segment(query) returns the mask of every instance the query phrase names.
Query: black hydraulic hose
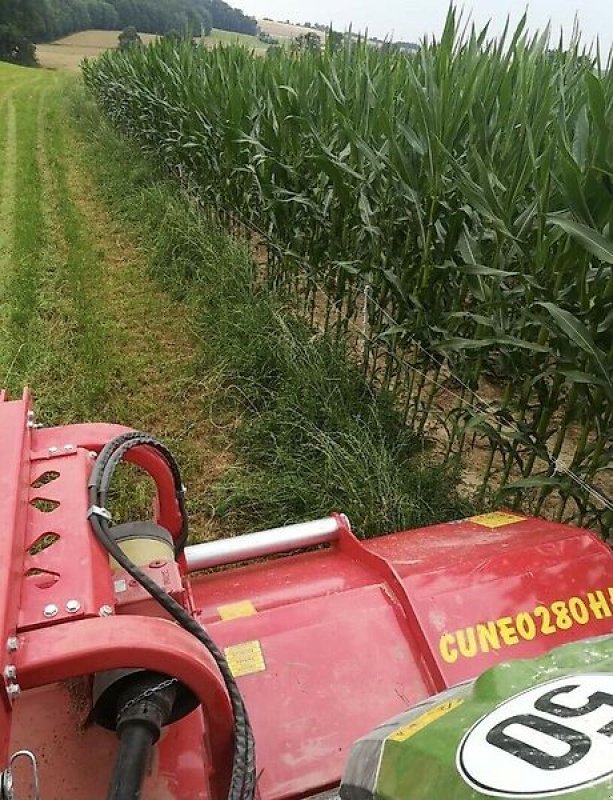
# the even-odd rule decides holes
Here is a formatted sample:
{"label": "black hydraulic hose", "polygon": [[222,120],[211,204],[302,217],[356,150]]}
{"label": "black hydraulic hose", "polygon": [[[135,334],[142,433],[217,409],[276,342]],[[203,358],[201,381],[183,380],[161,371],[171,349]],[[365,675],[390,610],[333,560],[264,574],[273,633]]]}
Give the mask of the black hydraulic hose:
{"label": "black hydraulic hose", "polygon": [[110,535],[110,518],[105,508],[106,498],[114,470],[129,449],[144,446],[153,448],[165,459],[173,475],[178,502],[184,517],[184,525],[180,536],[184,540],[187,536],[183,500],[184,492],[178,467],[170,451],[160,442],[150,435],[131,431],[107,443],[99,455],[91,475],[89,486],[90,508],[90,523],[98,540],[117,563],[145,588],[154,599],[186,630],[196,637],[210,653],[219,669],[227,689],[234,717],[234,752],[231,781],[228,800],[253,800],[256,786],[255,745],[247,712],[238,686],[223,654],[201,625],[186,612],[184,608],[171,597],[129,559]]}
{"label": "black hydraulic hose", "polygon": [[148,726],[136,720],[125,725],[120,734],[119,750],[107,796],[108,800],[140,800],[144,779],[150,762],[155,736],[153,730]]}
{"label": "black hydraulic hose", "polygon": [[90,494],[93,487],[99,487],[101,496],[100,501],[103,506],[106,501],[106,496],[114,470],[127,451],[137,446],[147,446],[156,451],[164,458],[171,472],[173,478],[176,498],[182,521],[182,527],[174,546],[176,557],[183,552],[188,536],[188,519],[185,504],[185,488],[182,481],[179,467],[171,451],[164,444],[153,437],[136,431],[130,431],[117,437],[107,444],[99,454],[91,474],[89,484]]}

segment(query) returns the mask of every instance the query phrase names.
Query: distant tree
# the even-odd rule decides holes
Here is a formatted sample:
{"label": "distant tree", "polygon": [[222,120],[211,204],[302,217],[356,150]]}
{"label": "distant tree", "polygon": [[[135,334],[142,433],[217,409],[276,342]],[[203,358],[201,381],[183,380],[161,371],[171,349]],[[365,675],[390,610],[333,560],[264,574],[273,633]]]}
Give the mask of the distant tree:
{"label": "distant tree", "polygon": [[257,21],[252,17],[246,15],[238,9],[234,9],[222,0],[209,0],[209,4],[208,9],[211,15],[213,27],[224,30],[256,36],[257,32]]}
{"label": "distant tree", "polygon": [[25,66],[32,66],[36,65],[36,49],[34,44],[30,40],[23,36],[15,26],[3,24],[0,27],[0,61],[6,61]]}
{"label": "distant tree", "polygon": [[270,45],[275,45],[279,43],[279,40],[271,35],[265,31],[259,30],[258,33],[257,38],[264,43]]}
{"label": "distant tree", "polygon": [[119,35],[119,49],[126,50],[136,47],[142,46],[142,41],[135,27],[133,26],[127,26]]}
{"label": "distant tree", "polygon": [[345,35],[341,32],[335,31],[330,27],[327,32],[327,40],[332,50],[336,52],[342,48],[344,44],[345,39]]}
{"label": "distant tree", "polygon": [[418,43],[407,41],[398,41],[394,43],[398,49],[409,52],[417,52],[420,47]]}
{"label": "distant tree", "polygon": [[21,35],[32,42],[50,41],[89,27],[111,30],[133,27],[139,31],[162,35],[172,30],[190,32],[194,35],[207,35],[213,27],[236,32],[257,35],[257,23],[255,19],[232,7],[222,0],[0,0],[0,26],[9,25]]}
{"label": "distant tree", "polygon": [[316,51],[321,49],[321,39],[316,33],[312,32],[301,34],[294,39],[292,43],[292,49],[295,51]]}
{"label": "distant tree", "polygon": [[90,20],[93,27],[97,29],[108,30],[115,30],[120,27],[119,15],[113,5],[108,2],[98,2],[98,0],[89,0],[88,5]]}

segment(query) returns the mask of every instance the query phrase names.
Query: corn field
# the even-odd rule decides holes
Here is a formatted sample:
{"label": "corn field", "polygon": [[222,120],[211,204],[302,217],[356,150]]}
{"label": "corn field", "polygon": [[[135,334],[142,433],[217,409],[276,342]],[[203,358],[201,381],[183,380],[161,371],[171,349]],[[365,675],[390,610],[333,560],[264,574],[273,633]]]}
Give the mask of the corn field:
{"label": "corn field", "polygon": [[339,48],[331,38],[321,52],[290,53],[279,50],[262,59],[239,47],[202,48],[165,42],[126,53],[111,53],[84,66],[85,82],[114,124],[141,144],[164,169],[179,173],[203,205],[236,222],[268,247],[267,278],[302,305],[313,321],[361,343],[353,349],[375,386],[392,393],[408,424],[431,439],[433,455],[466,462],[479,471],[478,499],[589,525],[609,536],[613,530],[613,131],[613,62],[583,48],[577,35],[568,46],[553,46],[548,33],[530,37],[524,22],[497,39],[465,26],[452,8],[440,41],[426,41],[415,55],[348,40]]}

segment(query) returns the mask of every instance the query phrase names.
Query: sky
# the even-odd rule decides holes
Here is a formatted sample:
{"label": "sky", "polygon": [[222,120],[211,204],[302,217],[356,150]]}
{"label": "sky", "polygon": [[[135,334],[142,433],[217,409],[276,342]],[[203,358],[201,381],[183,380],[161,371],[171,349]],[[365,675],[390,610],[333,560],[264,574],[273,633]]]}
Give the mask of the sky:
{"label": "sky", "polygon": [[[396,40],[418,41],[424,34],[440,34],[450,0],[326,0],[255,0],[231,0],[232,5],[237,5],[250,15],[294,22],[312,21],[327,24],[331,22],[335,28],[343,30],[352,22],[354,29],[368,29],[371,35],[382,37],[391,33]],[[557,39],[560,29],[570,35],[576,15],[586,42],[592,42],[597,35],[607,51],[613,44],[613,0],[533,0],[527,4],[525,0],[467,0],[462,4],[466,12],[470,11],[475,22],[480,25],[492,20],[492,30],[500,31],[508,14],[514,20],[518,20],[528,6],[529,27],[533,30],[543,29],[550,19]]]}

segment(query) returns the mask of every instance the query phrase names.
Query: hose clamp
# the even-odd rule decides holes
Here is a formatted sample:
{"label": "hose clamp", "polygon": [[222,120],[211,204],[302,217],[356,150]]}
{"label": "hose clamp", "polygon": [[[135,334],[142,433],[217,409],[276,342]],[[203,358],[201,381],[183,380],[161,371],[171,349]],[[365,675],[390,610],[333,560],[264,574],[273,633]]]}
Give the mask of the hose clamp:
{"label": "hose clamp", "polygon": [[112,521],[112,515],[106,508],[95,505],[91,505],[87,512],[87,519],[91,519],[92,516],[96,516],[104,519],[108,521]]}

